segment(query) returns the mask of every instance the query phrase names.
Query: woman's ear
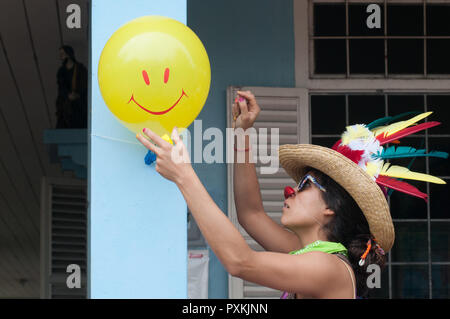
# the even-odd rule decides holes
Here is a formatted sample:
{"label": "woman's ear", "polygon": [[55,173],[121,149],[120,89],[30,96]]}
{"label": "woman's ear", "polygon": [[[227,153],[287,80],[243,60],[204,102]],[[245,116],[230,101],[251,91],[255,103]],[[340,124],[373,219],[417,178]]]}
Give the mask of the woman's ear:
{"label": "woman's ear", "polygon": [[334,210],[330,209],[331,208],[326,208],[324,214],[326,216],[327,216],[331,217],[335,215],[335,214]]}

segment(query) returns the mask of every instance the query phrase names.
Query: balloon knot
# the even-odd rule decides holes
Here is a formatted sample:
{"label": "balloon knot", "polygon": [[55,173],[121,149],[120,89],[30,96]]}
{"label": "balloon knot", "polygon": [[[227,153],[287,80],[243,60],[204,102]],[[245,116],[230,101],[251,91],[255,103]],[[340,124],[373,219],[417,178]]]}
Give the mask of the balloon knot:
{"label": "balloon knot", "polygon": [[149,165],[153,163],[156,159],[156,154],[150,150],[149,150],[147,154],[146,155],[144,160],[146,165]]}

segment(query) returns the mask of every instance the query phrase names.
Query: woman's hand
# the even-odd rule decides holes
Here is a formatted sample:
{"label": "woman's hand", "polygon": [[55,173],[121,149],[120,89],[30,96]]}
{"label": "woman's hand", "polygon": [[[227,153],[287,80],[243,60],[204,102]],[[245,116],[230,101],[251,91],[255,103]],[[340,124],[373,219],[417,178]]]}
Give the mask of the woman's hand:
{"label": "woman's hand", "polygon": [[237,96],[232,107],[233,121],[232,128],[242,128],[245,130],[252,127],[258,115],[261,110],[257,103],[254,95],[249,91],[237,91]]}
{"label": "woman's hand", "polygon": [[173,146],[148,128],[144,128],[143,133],[149,137],[155,144],[154,144],[142,135],[137,134],[136,137],[145,147],[153,152],[157,155],[155,170],[165,178],[174,182],[177,184],[181,183],[184,178],[188,178],[193,171],[188,152],[183,142],[178,135],[177,128],[175,127],[172,132],[171,138],[174,143]]}

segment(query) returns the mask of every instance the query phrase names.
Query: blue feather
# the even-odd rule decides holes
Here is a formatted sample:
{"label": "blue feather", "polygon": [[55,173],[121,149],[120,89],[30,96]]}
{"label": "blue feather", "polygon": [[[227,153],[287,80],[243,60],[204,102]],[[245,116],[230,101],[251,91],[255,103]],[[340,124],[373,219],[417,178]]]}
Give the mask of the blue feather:
{"label": "blue feather", "polygon": [[415,111],[411,111],[409,112],[401,113],[401,114],[394,116],[389,116],[378,119],[372,122],[365,126],[369,129],[370,130],[372,130],[374,128],[388,124],[397,120],[403,117],[411,115],[417,115],[421,113],[422,112]]}
{"label": "blue feather", "polygon": [[432,151],[427,154],[425,149],[420,149],[416,150],[415,148],[404,146],[398,146],[397,149],[394,145],[389,147],[382,150],[382,151],[372,155],[372,157],[376,158],[387,159],[397,158],[416,157],[438,157],[446,159],[448,158],[448,153],[440,151]]}
{"label": "blue feather", "polygon": [[[407,169],[408,168],[410,170],[413,164],[417,158],[418,157],[413,157],[408,165]],[[422,140],[421,138],[420,148],[424,147],[425,143],[425,138],[423,138]],[[390,189],[388,192],[388,196],[391,196],[394,190],[395,189]],[[404,179],[399,179],[397,180],[401,181]]]}

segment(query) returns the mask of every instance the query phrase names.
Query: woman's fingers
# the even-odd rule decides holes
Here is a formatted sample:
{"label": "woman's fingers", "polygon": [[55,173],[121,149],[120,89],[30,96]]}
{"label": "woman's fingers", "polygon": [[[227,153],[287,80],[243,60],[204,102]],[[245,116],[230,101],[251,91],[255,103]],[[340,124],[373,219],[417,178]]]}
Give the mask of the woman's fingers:
{"label": "woman's fingers", "polygon": [[232,107],[232,128],[234,129],[236,127],[236,123],[237,119],[239,116],[240,115],[238,103],[238,97],[236,97],[233,102]]}
{"label": "woman's fingers", "polygon": [[253,94],[252,95],[251,91],[237,91],[237,95],[238,94],[244,97],[248,100],[250,101],[255,100],[255,98]]}
{"label": "woman's fingers", "polygon": [[180,141],[180,136],[179,136],[177,127],[174,127],[171,135],[171,138],[174,143],[174,144],[178,144],[181,140]]}
{"label": "woman's fingers", "polygon": [[242,115],[246,116],[248,113],[248,108],[246,99],[240,96],[238,102],[240,111]]}
{"label": "woman's fingers", "polygon": [[233,104],[232,109],[233,120],[235,121],[236,119],[239,115],[238,98],[239,97],[236,97]]}
{"label": "woman's fingers", "polygon": [[233,120],[232,125],[233,128],[240,127],[242,124],[245,127],[252,126],[254,121],[256,117],[260,111],[260,109],[257,103],[254,95],[249,91],[237,91],[237,95],[234,101],[232,109]]}
{"label": "woman's fingers", "polygon": [[171,151],[171,157],[172,161],[176,164],[185,163],[190,163],[190,157],[188,151],[185,146],[178,132],[178,129],[175,127],[172,133],[171,137],[174,142],[174,146]]}
{"label": "woman's fingers", "polygon": [[163,139],[158,135],[149,129],[148,128],[144,128],[143,130],[144,134],[148,136],[156,145],[162,148],[163,147],[167,147],[171,146],[171,144]]}
{"label": "woman's fingers", "polygon": [[238,94],[246,98],[248,102],[248,110],[257,114],[260,112],[260,108],[257,103],[255,96],[250,92],[252,91],[237,91]]}
{"label": "woman's fingers", "polygon": [[255,96],[250,92],[252,91],[237,91],[237,95],[238,94],[242,96],[246,99],[247,99],[249,105],[257,105]]}
{"label": "woman's fingers", "polygon": [[136,134],[136,138],[148,149],[150,150],[158,156],[160,151],[158,147],[152,143],[147,139],[143,136],[139,134]]}

